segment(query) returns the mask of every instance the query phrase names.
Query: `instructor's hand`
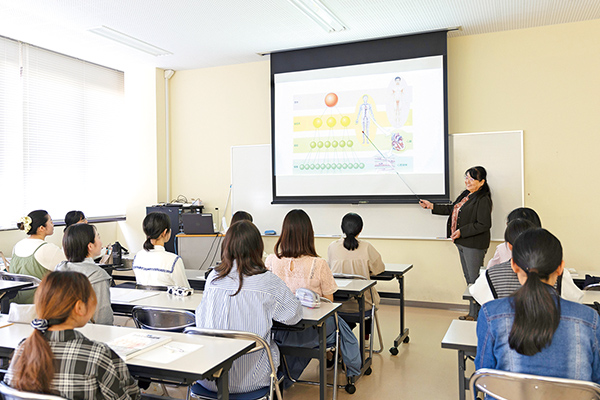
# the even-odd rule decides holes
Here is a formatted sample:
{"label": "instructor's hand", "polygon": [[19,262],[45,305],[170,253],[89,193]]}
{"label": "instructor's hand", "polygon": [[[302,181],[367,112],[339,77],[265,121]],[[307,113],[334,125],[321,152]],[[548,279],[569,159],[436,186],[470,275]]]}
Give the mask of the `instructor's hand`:
{"label": "instructor's hand", "polygon": [[421,199],[420,201],[419,199],[419,204],[422,208],[427,209],[433,209],[433,203],[429,202],[431,201]]}
{"label": "instructor's hand", "polygon": [[450,238],[454,241],[454,240],[459,238],[461,237],[460,230],[456,230],[451,236]]}

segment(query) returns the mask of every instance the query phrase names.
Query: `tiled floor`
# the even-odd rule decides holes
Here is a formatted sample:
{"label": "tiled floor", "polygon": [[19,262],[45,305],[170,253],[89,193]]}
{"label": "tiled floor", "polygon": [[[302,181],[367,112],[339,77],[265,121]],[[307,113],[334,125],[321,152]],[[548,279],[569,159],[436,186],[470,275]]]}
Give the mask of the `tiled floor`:
{"label": "tiled floor", "polygon": [[[388,351],[399,331],[399,323],[398,306],[382,305],[379,312],[384,341],[384,352],[374,356],[372,375],[360,378],[356,385],[356,394],[350,395],[343,389],[338,390],[338,400],[382,399],[386,400],[399,399],[448,399],[454,400],[458,398],[458,372],[457,351],[441,349],[441,341],[451,321],[459,316],[461,312],[421,308],[406,307],[406,325],[410,331],[410,343],[400,345],[398,356],[392,356]],[[319,399],[318,387],[304,384],[296,384],[284,392],[284,400],[292,400]],[[315,380],[318,373],[318,363],[314,360],[307,368],[301,378]],[[169,388],[169,394],[174,397],[183,398],[186,393],[182,390]],[[466,372],[470,375],[474,371],[473,363],[469,361]],[[345,377],[341,374],[339,381],[345,383]],[[329,389],[327,398],[331,399],[331,389]],[[332,381],[332,372],[329,372],[330,382]]]}

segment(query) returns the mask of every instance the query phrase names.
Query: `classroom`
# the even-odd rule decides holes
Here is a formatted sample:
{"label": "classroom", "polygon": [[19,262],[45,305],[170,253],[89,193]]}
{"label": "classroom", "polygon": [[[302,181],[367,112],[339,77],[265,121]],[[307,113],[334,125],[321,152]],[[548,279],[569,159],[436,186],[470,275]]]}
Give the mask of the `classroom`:
{"label": "classroom", "polygon": [[[401,23],[386,19],[382,31],[365,31],[363,39],[390,36],[465,25],[462,31],[448,32],[448,134],[523,130],[525,206],[534,209],[542,218],[543,226],[559,238],[564,249],[565,267],[600,272],[593,255],[600,216],[591,210],[595,198],[599,196],[600,138],[596,124],[600,107],[600,80],[597,76],[600,66],[600,6],[594,4],[579,12],[571,2],[544,2],[540,10],[532,10],[518,1],[503,0],[509,10],[489,6],[497,23],[481,20],[468,26],[461,19],[473,21],[468,13],[426,22],[431,9],[414,14],[421,18],[418,30],[395,28]],[[202,67],[181,68],[165,65],[160,68],[140,56],[106,64],[92,48],[82,49],[76,54],[68,54],[65,46],[39,34],[39,25],[62,27],[64,38],[74,34],[75,26],[65,23],[78,14],[66,6],[53,22],[46,21],[43,14],[53,15],[40,1],[24,1],[22,7],[2,1],[0,5],[0,35],[125,71],[127,123],[121,143],[115,144],[126,150],[123,159],[115,160],[108,155],[106,163],[119,162],[121,175],[104,184],[98,175],[98,190],[111,190],[125,204],[126,220],[96,223],[104,243],[120,242],[134,254],[141,249],[145,239],[141,226],[148,205],[166,202],[180,195],[201,199],[207,212],[229,216],[236,210],[225,209],[231,181],[231,146],[268,144],[271,139],[271,107],[270,66],[268,57],[253,54],[291,48],[282,37],[272,48],[252,49],[253,57],[233,57],[210,61],[210,53],[194,55]],[[449,370],[444,372],[444,389],[423,389],[422,394],[451,399],[457,396],[455,353],[438,347],[448,323],[467,307],[462,297],[466,287],[455,245],[450,240],[382,239],[368,239],[377,249],[386,263],[411,263],[414,267],[405,278],[408,326],[412,329],[443,312],[442,330],[432,341],[434,348],[426,357],[444,359]],[[0,249],[7,256],[24,234],[16,230],[1,230]],[[398,381],[405,374],[417,379],[399,363],[418,339],[415,333],[408,345],[401,346],[398,359],[386,365],[398,371]],[[347,41],[316,33],[311,41],[294,47],[306,47]],[[315,238],[317,253],[324,257],[332,238]],[[391,0],[379,2],[384,10],[400,12],[401,7]],[[278,237],[263,237],[266,253],[271,253]],[[341,391],[340,398],[372,398],[361,392],[360,382],[353,397]],[[397,304],[388,299],[384,315],[396,315]],[[61,246],[62,226],[47,241]],[[484,259],[486,264],[500,241],[492,241]],[[168,103],[165,91],[165,70],[176,70],[168,82]],[[3,207],[10,207],[10,188],[4,187]],[[385,340],[389,342],[398,320],[393,320]],[[166,123],[169,127],[169,157],[165,145]],[[345,2],[328,0],[330,8],[342,7]],[[222,17],[225,24],[244,15]],[[244,55],[244,40],[234,44]],[[432,385],[432,375],[419,380]],[[158,4],[152,4],[152,11],[160,15]],[[407,389],[414,399],[418,388]],[[358,2],[350,2],[353,7],[366,7]],[[26,11],[27,3],[39,12]],[[413,2],[414,8],[431,6]],[[236,13],[243,11],[242,2],[235,2],[239,7]],[[170,11],[169,18],[184,15]],[[386,348],[380,357],[390,358]],[[311,399],[317,392],[305,392]],[[444,8],[436,1],[437,11]],[[28,18],[30,23],[17,23]],[[501,17],[503,13],[517,16]]]}

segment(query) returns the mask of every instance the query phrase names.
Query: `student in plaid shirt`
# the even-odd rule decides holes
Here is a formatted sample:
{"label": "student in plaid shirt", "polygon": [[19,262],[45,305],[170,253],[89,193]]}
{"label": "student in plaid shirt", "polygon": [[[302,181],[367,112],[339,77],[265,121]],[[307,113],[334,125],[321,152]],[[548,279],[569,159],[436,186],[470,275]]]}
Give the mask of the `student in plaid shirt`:
{"label": "student in plaid shirt", "polygon": [[105,344],[90,340],[74,329],[85,325],[94,313],[97,302],[94,291],[87,277],[79,272],[52,272],[45,277],[37,290],[35,297],[36,311],[39,318],[32,321],[33,333],[21,343],[14,356],[5,380],[10,386],[19,390],[38,393],[54,394],[70,399],[140,399],[139,387],[131,377],[124,361]]}

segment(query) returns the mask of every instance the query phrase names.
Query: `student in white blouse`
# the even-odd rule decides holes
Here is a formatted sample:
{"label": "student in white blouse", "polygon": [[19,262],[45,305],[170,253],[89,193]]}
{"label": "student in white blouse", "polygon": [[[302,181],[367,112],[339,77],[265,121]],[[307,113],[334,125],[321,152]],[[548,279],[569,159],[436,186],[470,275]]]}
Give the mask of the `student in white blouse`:
{"label": "student in white blouse", "polygon": [[133,267],[136,278],[137,284],[141,285],[160,286],[173,286],[190,287],[185,272],[185,268],[182,259],[177,255],[166,251],[163,244],[171,238],[170,220],[167,214],[160,212],[151,212],[143,219],[143,229],[147,238],[144,244],[144,249],[138,252],[134,258]]}

